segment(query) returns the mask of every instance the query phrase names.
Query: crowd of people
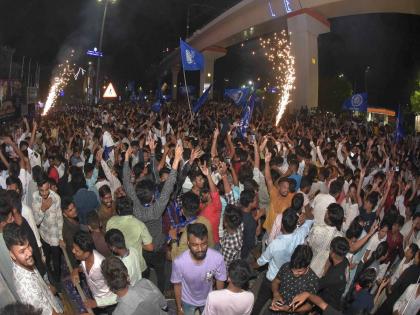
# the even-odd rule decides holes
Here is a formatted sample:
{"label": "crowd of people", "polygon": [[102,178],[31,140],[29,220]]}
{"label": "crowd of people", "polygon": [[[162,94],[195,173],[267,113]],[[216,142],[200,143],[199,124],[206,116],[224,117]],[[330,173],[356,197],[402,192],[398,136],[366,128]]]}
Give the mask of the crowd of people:
{"label": "crowd of people", "polygon": [[143,105],[121,104],[96,106],[56,106],[47,115],[30,121],[26,118],[3,126],[0,132],[0,296],[1,314],[75,314],[64,301],[68,290],[66,279],[84,295],[80,313],[111,314],[166,314],[171,311],[170,298],[174,299],[176,315],[315,314],[417,314],[420,308],[420,136],[409,135],[396,142],[394,128],[349,115],[302,110],[285,116],[277,127],[273,122],[273,115],[257,107],[246,133],[241,125],[241,110],[230,104],[211,102],[192,118],[185,104],[172,104],[155,113]]}

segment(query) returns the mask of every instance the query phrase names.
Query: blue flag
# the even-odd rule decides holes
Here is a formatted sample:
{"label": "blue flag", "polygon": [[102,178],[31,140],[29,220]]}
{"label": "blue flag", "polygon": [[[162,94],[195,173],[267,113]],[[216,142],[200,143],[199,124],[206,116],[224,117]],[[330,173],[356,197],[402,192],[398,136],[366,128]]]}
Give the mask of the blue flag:
{"label": "blue flag", "polygon": [[206,101],[208,97],[208,95],[212,86],[212,83],[204,92],[200,97],[195,103],[192,110],[194,112],[192,113],[197,113],[199,111]]}
{"label": "blue flag", "polygon": [[344,101],[343,106],[342,104],[343,109],[353,111],[365,112],[367,111],[368,103],[368,94],[366,93],[359,93],[353,95],[349,98]]}
{"label": "blue flag", "polygon": [[250,97],[246,106],[243,110],[242,115],[242,116],[239,127],[240,127],[240,132],[243,138],[247,137],[246,136],[247,130],[249,126],[250,120],[251,120],[254,107],[255,103],[255,94],[253,93]]}
{"label": "blue flag", "polygon": [[239,88],[237,89],[225,89],[224,95],[229,98],[232,99],[235,104],[235,105],[243,107],[245,106],[249,92],[249,88]]}
{"label": "blue flag", "polygon": [[184,42],[185,41],[180,40],[180,46],[181,56],[183,68],[186,71],[202,70],[204,67],[204,58],[202,54],[198,51]]}
{"label": "blue flag", "polygon": [[103,157],[106,162],[110,157],[110,153],[112,152],[112,147],[106,146],[105,147],[103,153]]}
{"label": "blue flag", "polygon": [[395,140],[397,142],[401,141],[404,136],[403,119],[401,108],[401,106],[399,106],[398,111],[396,123],[396,127]]}

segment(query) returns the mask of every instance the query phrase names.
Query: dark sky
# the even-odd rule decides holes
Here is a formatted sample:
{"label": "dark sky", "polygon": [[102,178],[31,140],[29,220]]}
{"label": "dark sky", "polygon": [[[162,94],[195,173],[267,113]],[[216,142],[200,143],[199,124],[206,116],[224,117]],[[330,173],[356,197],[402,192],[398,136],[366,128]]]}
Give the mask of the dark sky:
{"label": "dark sky", "polygon": [[[371,66],[367,76],[367,87],[373,103],[384,106],[399,103],[407,103],[412,86],[420,67],[420,17],[394,14],[370,15],[346,17],[331,20],[331,33],[319,37],[319,55],[320,73],[322,77],[333,76],[343,72],[358,92],[365,87],[365,66]],[[177,46],[180,37],[185,37],[187,9],[192,3],[204,6],[191,6],[191,33],[238,1],[234,0],[215,0],[211,1],[189,0],[117,0],[115,4],[110,5],[104,35],[104,46],[103,71],[115,81],[124,82],[132,80],[145,84],[145,80],[151,80],[148,75],[153,68],[164,56],[166,48],[172,49]],[[16,48],[16,59],[20,60],[24,55],[40,62],[42,66],[41,85],[44,92],[48,86],[52,69],[58,60],[62,58],[62,52],[71,47],[82,53],[87,49],[97,46],[103,6],[95,0],[15,0],[2,2],[0,13],[0,45],[7,45]],[[240,62],[248,64],[245,68],[254,67],[248,53],[242,53],[234,48],[219,62],[225,65],[219,76],[239,77],[241,73]],[[87,64],[87,58],[82,55],[78,64]],[[228,61],[233,58],[237,63]]]}

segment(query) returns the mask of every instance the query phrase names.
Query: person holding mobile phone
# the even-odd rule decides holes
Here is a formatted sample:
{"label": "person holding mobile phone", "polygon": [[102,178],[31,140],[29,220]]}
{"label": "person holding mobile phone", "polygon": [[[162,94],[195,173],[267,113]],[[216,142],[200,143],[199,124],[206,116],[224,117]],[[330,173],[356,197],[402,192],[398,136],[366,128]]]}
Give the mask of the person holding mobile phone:
{"label": "person holding mobile phone", "polygon": [[296,314],[308,312],[312,309],[312,305],[308,303],[302,305],[295,309],[292,309],[291,304],[295,296],[305,291],[314,294],[317,292],[319,280],[315,273],[311,270],[310,265],[313,256],[311,248],[307,245],[298,245],[292,255],[290,262],[283,265],[280,269],[276,277],[272,283],[273,300],[269,308],[272,311],[291,314]]}

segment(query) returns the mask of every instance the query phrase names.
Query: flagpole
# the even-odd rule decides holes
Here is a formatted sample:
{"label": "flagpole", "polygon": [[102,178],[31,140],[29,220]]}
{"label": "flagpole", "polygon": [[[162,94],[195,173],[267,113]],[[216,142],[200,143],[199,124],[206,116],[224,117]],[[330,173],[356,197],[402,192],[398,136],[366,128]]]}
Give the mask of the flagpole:
{"label": "flagpole", "polygon": [[190,101],[189,96],[188,87],[186,79],[186,76],[184,68],[183,68],[184,84],[184,85],[186,89],[187,100],[188,102],[191,118],[192,121],[193,117]]}

